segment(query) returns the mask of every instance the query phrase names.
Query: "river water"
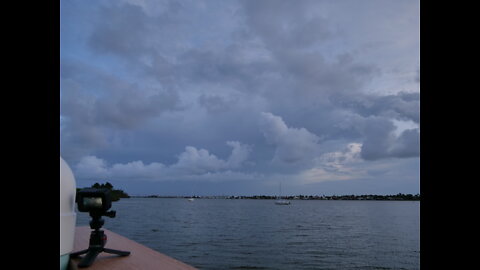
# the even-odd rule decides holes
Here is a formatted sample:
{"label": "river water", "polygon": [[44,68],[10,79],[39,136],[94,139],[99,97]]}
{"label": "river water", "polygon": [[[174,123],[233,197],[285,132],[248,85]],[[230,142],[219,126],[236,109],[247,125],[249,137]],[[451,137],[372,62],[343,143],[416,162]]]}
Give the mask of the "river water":
{"label": "river water", "polygon": [[[111,209],[117,211],[117,216],[113,218],[104,217],[105,223],[104,228],[108,229],[200,269],[224,270],[233,269],[420,269],[420,201],[313,201],[293,200],[291,205],[283,206],[275,205],[273,200],[258,200],[196,199],[192,202],[182,199],[140,198],[129,198],[114,202]],[[90,218],[87,213],[77,212],[77,226],[88,226]]]}

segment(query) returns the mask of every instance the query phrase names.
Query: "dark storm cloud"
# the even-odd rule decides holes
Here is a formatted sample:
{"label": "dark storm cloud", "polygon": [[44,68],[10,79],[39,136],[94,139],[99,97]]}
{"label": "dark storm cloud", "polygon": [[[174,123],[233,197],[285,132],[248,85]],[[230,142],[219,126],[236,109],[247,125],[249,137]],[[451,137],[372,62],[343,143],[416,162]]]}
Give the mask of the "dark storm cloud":
{"label": "dark storm cloud", "polygon": [[125,56],[140,56],[151,52],[147,42],[149,34],[147,31],[148,21],[146,15],[141,7],[124,3],[123,5],[111,5],[107,7],[100,7],[98,18],[108,18],[108,20],[101,20],[91,35],[88,44],[96,51],[101,54],[117,54]]}
{"label": "dark storm cloud", "polygon": [[221,113],[227,111],[233,106],[235,106],[236,100],[231,98],[227,99],[226,97],[215,95],[202,94],[198,99],[199,104],[205,108],[208,112],[213,113]]}
{"label": "dark storm cloud", "polygon": [[358,114],[366,117],[379,115],[396,119],[409,120],[419,123],[419,115],[420,97],[419,93],[411,93],[401,92],[397,94],[381,96],[375,95],[370,95],[359,93],[352,93],[348,95],[332,95],[330,99],[333,103],[346,109],[351,110]]}
{"label": "dark storm cloud", "polygon": [[366,160],[376,160],[384,158],[390,158],[394,157],[398,158],[417,157],[419,156],[419,128],[405,130],[397,137],[394,133],[395,127],[392,121],[383,117],[370,117],[366,119],[364,130],[364,140],[360,156]]}
{"label": "dark storm cloud", "polygon": [[291,48],[300,49],[314,45],[318,42],[324,40],[332,35],[327,22],[323,17],[313,14],[309,14],[309,8],[313,2],[309,1],[273,1],[268,0],[264,1],[240,1],[244,5],[247,22],[251,30],[256,32],[266,43],[273,51],[282,51],[286,48]]}
{"label": "dark storm cloud", "polygon": [[130,83],[108,72],[80,62],[63,60],[62,70],[61,95],[61,109],[64,120],[62,127],[62,141],[63,145],[73,144],[70,151],[77,158],[88,150],[95,149],[100,149],[108,145],[109,138],[115,130],[131,130],[141,125],[167,111],[182,110],[177,92],[170,90],[165,90],[160,87],[148,87]]}
{"label": "dark storm cloud", "polygon": [[[266,76],[279,69],[272,62],[261,58],[256,59],[242,55],[246,49],[239,45],[232,45],[225,48],[213,49],[191,49],[180,55],[177,59],[176,70],[180,75],[191,83],[220,83],[242,92],[259,92],[258,87],[263,85]],[[237,41],[241,44],[241,40]]]}
{"label": "dark storm cloud", "polygon": [[330,55],[330,52],[326,52],[319,49],[330,41],[333,36],[337,35],[335,28],[314,9],[315,2],[307,1],[262,1],[258,3],[254,1],[244,1],[246,20],[250,30],[257,34],[264,43],[273,56],[281,76],[293,80],[290,91],[294,91],[298,94],[307,95],[309,99],[313,96],[318,98],[325,94],[342,91],[358,91],[366,81],[379,71],[376,67],[370,64],[362,63],[356,63],[353,55],[347,52],[339,54],[330,59],[326,59],[326,55]]}
{"label": "dark storm cloud", "polygon": [[320,53],[296,53],[285,51],[278,58],[285,68],[285,73],[291,76],[295,76],[297,86],[299,87],[295,90],[310,97],[318,97],[321,95],[329,95],[340,92],[349,93],[358,91],[362,88],[366,81],[370,79],[375,73],[375,67],[369,65],[357,64],[352,61],[343,61],[340,56],[332,62],[328,62]]}
{"label": "dark storm cloud", "polygon": [[364,138],[361,154],[362,158],[369,160],[373,160],[383,158],[388,156],[388,150],[394,139],[393,136],[394,124],[390,121],[384,118],[378,117],[373,117],[368,119],[365,126],[365,140]]}
{"label": "dark storm cloud", "polygon": [[405,158],[412,157],[418,157],[420,154],[419,150],[420,140],[420,136],[419,129],[410,129],[402,132],[400,136],[392,146],[391,151],[392,156],[397,157]]}
{"label": "dark storm cloud", "polygon": [[[173,60],[171,56],[175,54],[182,41],[185,39],[183,29],[190,24],[189,20],[180,17],[183,5],[170,1],[166,3],[162,1],[158,3],[161,8],[154,14],[147,14],[147,10],[139,5],[121,2],[110,2],[98,9],[97,14],[97,23],[88,39],[87,45],[99,56],[115,56],[131,72],[135,72],[140,76],[148,76],[164,84],[170,83],[175,85],[175,80],[183,75],[178,73],[181,69]],[[108,18],[107,21],[101,18]]]}
{"label": "dark storm cloud", "polygon": [[132,128],[143,123],[148,119],[157,116],[163,112],[171,110],[176,110],[180,109],[178,94],[174,90],[164,89],[160,86],[151,87],[128,82],[114,75],[87,65],[82,65],[82,73],[70,72],[63,72],[62,93],[62,101],[61,106],[64,117],[76,119],[87,124],[102,126],[109,126],[117,128]]}

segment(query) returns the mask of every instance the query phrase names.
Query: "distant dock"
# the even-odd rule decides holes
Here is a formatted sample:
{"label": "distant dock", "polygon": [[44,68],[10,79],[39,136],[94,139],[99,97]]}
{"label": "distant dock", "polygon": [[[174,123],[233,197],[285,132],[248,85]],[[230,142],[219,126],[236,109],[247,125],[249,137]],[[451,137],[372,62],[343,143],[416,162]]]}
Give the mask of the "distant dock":
{"label": "distant dock", "polygon": [[[127,238],[106,229],[102,229],[106,234],[108,239],[105,247],[107,248],[123,250],[132,252],[129,256],[122,257],[102,252],[99,255],[91,266],[87,268],[80,268],[78,269],[99,270],[113,269],[120,270],[152,270],[156,269],[167,270],[196,270],[198,269],[184,263],[147,247]],[[76,227],[75,236],[74,248],[73,252],[79,251],[88,248],[89,240],[91,229],[87,226],[82,226],[80,227]],[[77,265],[81,258],[73,258],[71,261],[69,270],[73,270],[77,269]]]}

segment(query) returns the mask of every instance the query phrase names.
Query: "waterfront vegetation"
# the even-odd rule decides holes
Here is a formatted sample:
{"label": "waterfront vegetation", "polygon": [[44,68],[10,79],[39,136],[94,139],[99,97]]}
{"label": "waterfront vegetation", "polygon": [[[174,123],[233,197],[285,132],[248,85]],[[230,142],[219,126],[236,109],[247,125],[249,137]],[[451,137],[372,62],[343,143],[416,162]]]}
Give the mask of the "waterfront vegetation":
{"label": "waterfront vegetation", "polygon": [[[420,201],[420,194],[405,194],[399,193],[395,195],[335,195],[331,196],[319,195],[304,195],[286,196],[282,196],[282,199],[293,200],[379,200],[384,201],[388,200],[397,201]],[[228,196],[224,195],[220,196],[171,196],[151,195],[146,196],[132,196],[130,197],[143,198],[185,198],[208,199],[247,199],[272,200],[279,198],[276,196],[263,195],[245,196]]]}
{"label": "waterfront vegetation", "polygon": [[[370,200],[389,201],[387,200],[396,201],[420,201],[420,194],[405,194],[399,193],[395,195],[375,195],[371,194],[365,195],[334,195],[330,196],[320,195],[298,195],[282,196],[281,199],[292,200]],[[267,200],[274,200],[279,198],[278,196],[264,195],[242,196],[218,195],[220,196],[173,196],[155,195],[131,196],[122,190],[118,189],[114,189],[112,184],[108,182],[104,184],[94,183],[90,188],[105,188],[110,190],[112,201],[117,201],[121,198],[184,198],[207,199],[244,199]],[[84,188],[77,188],[77,192],[82,189]]]}

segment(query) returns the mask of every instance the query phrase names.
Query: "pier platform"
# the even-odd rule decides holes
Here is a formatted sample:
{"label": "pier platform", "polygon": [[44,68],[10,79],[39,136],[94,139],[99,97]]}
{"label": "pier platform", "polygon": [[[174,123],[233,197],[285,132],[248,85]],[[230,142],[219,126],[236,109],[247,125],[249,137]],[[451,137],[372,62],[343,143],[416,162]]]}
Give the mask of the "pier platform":
{"label": "pier platform", "polygon": [[[158,252],[143,245],[106,229],[102,228],[107,236],[107,242],[105,246],[107,248],[129,251],[132,253],[128,256],[122,257],[115,255],[102,252],[98,256],[93,264],[87,268],[77,268],[78,263],[84,255],[78,258],[71,258],[69,266],[69,270],[85,269],[90,270],[104,270],[108,269],[125,270],[196,270],[198,269]],[[73,252],[79,251],[88,248],[89,240],[91,229],[87,226],[76,227],[75,236],[74,248]]]}

